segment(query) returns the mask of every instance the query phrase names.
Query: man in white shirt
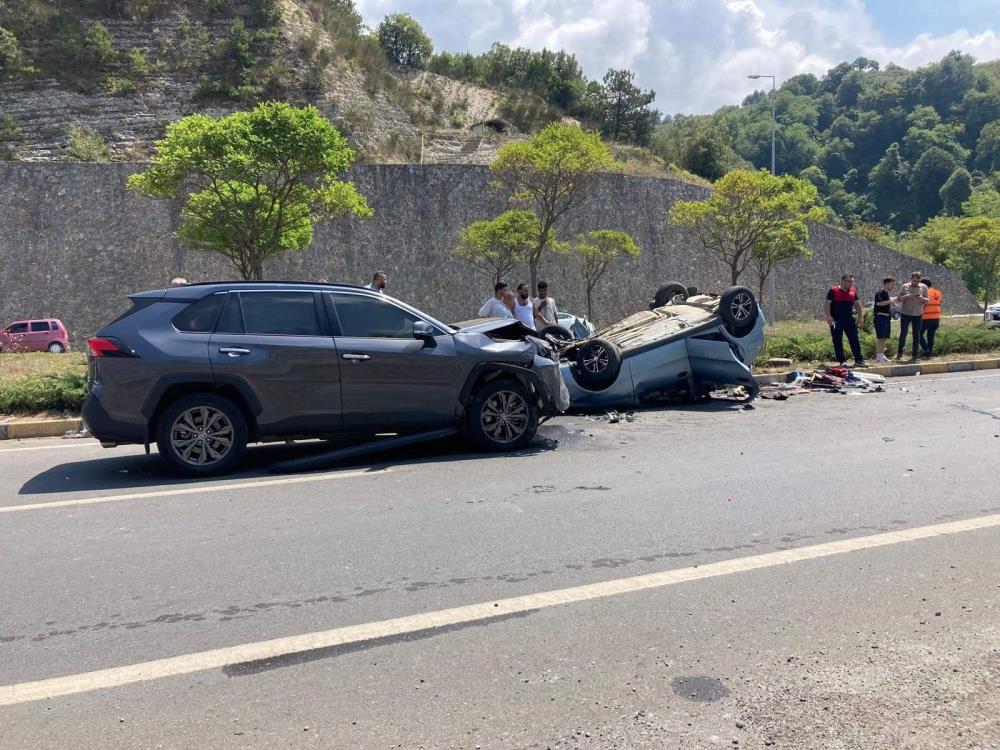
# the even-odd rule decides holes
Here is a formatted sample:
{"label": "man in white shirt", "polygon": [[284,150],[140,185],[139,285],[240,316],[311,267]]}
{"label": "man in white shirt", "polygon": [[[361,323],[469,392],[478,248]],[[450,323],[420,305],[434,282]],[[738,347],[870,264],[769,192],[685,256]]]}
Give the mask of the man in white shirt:
{"label": "man in white shirt", "polygon": [[558,312],[555,300],[548,295],[548,285],[546,281],[539,281],[537,285],[537,291],[538,295],[534,300],[537,312],[536,317],[539,328],[558,324]]}
{"label": "man in white shirt", "polygon": [[508,304],[505,304],[504,297],[509,295],[508,286],[505,282],[496,282],[495,287],[494,296],[488,299],[479,310],[479,316],[483,318],[495,318],[512,319],[514,316],[512,311]]}
{"label": "man in white shirt", "polygon": [[387,274],[382,271],[378,271],[373,276],[372,282],[366,285],[365,288],[379,293],[383,293],[387,283]]}
{"label": "man in white shirt", "polygon": [[537,313],[537,309],[533,300],[530,295],[530,288],[526,283],[520,283],[517,288],[517,295],[514,302],[514,315],[523,325],[533,330],[536,330],[535,318]]}

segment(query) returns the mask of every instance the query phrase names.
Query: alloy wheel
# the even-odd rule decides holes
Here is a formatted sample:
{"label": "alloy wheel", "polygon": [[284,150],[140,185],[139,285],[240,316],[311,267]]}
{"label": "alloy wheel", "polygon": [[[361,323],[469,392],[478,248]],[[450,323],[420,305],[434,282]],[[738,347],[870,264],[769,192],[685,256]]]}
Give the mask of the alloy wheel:
{"label": "alloy wheel", "polygon": [[185,463],[202,467],[217,463],[225,458],[233,446],[234,430],[231,422],[224,412],[209,406],[200,406],[188,409],[180,414],[171,425],[170,436],[171,448],[179,459]]}
{"label": "alloy wheel", "polygon": [[595,344],[588,348],[584,353],[582,363],[584,369],[593,374],[597,374],[603,372],[608,366],[610,358],[607,349],[600,345]]}
{"label": "alloy wheel", "polygon": [[733,319],[740,323],[748,321],[753,314],[754,302],[750,294],[742,292],[734,296],[730,304]]}
{"label": "alloy wheel", "polygon": [[490,395],[483,405],[480,418],[483,430],[490,439],[498,443],[513,443],[522,436],[529,427],[529,408],[523,396],[515,391],[503,390]]}

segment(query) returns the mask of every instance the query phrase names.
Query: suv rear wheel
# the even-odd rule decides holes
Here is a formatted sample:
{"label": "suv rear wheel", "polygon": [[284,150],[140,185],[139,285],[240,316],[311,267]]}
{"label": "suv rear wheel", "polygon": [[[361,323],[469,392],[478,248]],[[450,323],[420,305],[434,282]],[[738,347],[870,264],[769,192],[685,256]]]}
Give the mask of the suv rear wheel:
{"label": "suv rear wheel", "polygon": [[488,382],[479,388],[469,405],[467,413],[469,436],[480,449],[491,451],[503,451],[516,450],[526,445],[535,435],[538,424],[538,412],[534,397],[520,382],[506,379],[499,379]]}
{"label": "suv rear wheel", "polygon": [[175,469],[192,476],[203,476],[226,472],[235,467],[244,454],[248,439],[248,431],[245,416],[230,399],[214,394],[205,393],[184,396],[171,403],[161,415],[157,425],[157,445],[161,457]]}

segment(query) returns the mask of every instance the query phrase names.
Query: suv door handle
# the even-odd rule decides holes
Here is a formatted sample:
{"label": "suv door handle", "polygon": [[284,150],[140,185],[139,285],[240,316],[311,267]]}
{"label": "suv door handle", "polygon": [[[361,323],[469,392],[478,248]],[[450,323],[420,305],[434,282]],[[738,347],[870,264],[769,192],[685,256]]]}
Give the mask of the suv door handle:
{"label": "suv door handle", "polygon": [[230,357],[236,357],[248,355],[252,352],[250,349],[239,347],[221,347],[219,350],[220,353],[226,354]]}
{"label": "suv door handle", "polygon": [[348,353],[342,355],[343,359],[357,362],[369,360],[370,356],[366,354]]}

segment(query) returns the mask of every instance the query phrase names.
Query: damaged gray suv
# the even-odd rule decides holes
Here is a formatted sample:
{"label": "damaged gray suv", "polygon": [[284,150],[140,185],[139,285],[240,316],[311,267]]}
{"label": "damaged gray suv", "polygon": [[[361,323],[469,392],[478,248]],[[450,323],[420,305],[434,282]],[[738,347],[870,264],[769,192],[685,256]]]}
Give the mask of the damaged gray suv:
{"label": "damaged gray suv", "polygon": [[568,408],[569,396],[550,348],[528,329],[510,321],[486,320],[456,330],[389,296],[354,286],[292,282],[229,282],[192,285],[131,295],[132,307],[89,340],[90,386],[82,412],[88,428],[107,448],[122,444],[157,444],[160,455],[174,468],[191,475],[218,474],[235,468],[249,442],[350,435],[362,440],[386,433],[404,434],[454,428],[484,451],[518,450],[532,439],[540,421]]}

